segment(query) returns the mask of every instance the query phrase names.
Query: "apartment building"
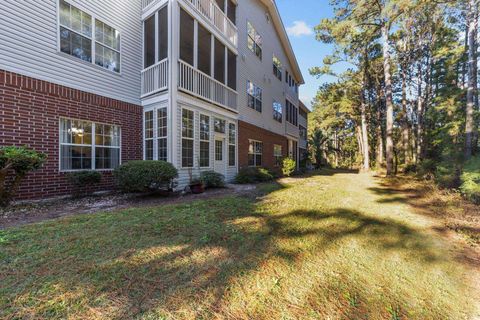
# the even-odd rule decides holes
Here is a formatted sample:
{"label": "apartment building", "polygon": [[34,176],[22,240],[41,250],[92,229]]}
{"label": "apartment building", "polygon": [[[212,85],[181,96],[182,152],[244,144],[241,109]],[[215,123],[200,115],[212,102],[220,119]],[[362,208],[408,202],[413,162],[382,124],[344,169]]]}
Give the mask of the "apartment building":
{"label": "apartment building", "polygon": [[212,169],[222,174],[231,181],[242,166],[278,167],[280,158],[288,155],[298,159],[301,146],[298,91],[303,79],[274,0],[115,0],[57,0],[25,1],[3,0],[0,5],[3,17],[0,21],[0,145],[25,145],[49,155],[44,167],[30,176],[21,188],[21,198],[51,197],[71,193],[65,174],[79,170],[99,170],[105,177],[98,190],[112,188],[112,170],[130,160],[166,160],[179,169],[179,187],[186,185],[190,177]]}

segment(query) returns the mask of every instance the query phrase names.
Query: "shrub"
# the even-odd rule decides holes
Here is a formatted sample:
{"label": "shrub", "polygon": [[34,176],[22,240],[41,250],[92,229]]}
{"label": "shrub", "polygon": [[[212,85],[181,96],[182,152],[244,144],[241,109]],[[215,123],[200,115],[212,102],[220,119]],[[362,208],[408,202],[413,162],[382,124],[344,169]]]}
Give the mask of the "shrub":
{"label": "shrub", "polygon": [[436,164],[437,164],[434,160],[428,159],[421,162],[419,167],[418,169],[418,173],[421,177],[425,178],[430,179],[432,178],[436,171]]}
{"label": "shrub", "polygon": [[446,188],[451,189],[459,187],[461,183],[460,178],[460,170],[447,164],[441,164],[436,167],[435,176],[435,180],[441,188]]}
{"label": "shrub", "polygon": [[77,197],[88,194],[91,189],[91,186],[97,184],[101,182],[102,176],[99,172],[95,171],[79,171],[81,172],[76,172],[68,174],[67,177],[69,181],[73,187],[73,195]]}
{"label": "shrub", "polygon": [[480,156],[476,156],[478,157],[473,158],[465,163],[461,177],[461,183],[460,190],[465,197],[470,200],[480,205]]}
{"label": "shrub", "polygon": [[242,184],[246,184],[270,181],[274,179],[274,176],[268,169],[262,168],[251,167],[241,168],[235,179],[237,183]]}
{"label": "shrub", "polygon": [[403,170],[404,173],[407,174],[413,174],[417,173],[417,166],[418,165],[410,163],[412,164],[409,164],[405,165],[405,166]]}
{"label": "shrub", "polygon": [[23,147],[10,146],[6,147],[0,147],[0,206],[7,206],[17,191],[23,179],[30,172],[39,169],[45,162],[47,157],[46,155]]}
{"label": "shrub", "polygon": [[293,175],[296,169],[296,161],[291,158],[285,158],[282,163],[282,172],[285,176],[289,177]]}
{"label": "shrub", "polygon": [[202,172],[200,178],[203,182],[204,183],[206,188],[221,188],[225,186],[225,178],[223,175],[213,171]]}
{"label": "shrub", "polygon": [[178,177],[178,170],[171,164],[164,161],[132,161],[124,164],[114,171],[114,175],[117,187],[122,191],[127,193],[155,191],[162,190],[173,190],[173,180]]}

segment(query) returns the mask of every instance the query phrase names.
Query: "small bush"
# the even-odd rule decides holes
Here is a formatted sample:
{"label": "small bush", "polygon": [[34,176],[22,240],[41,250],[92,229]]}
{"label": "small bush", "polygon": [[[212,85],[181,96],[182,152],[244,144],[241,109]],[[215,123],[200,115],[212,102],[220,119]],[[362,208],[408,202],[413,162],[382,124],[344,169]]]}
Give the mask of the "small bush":
{"label": "small bush", "polygon": [[480,156],[476,156],[478,157],[473,158],[465,163],[461,177],[461,183],[460,190],[465,197],[470,200],[480,205]]}
{"label": "small bush", "polygon": [[416,164],[408,164],[404,166],[403,172],[406,174],[413,174],[417,173],[417,171],[418,169]]}
{"label": "small bush", "polygon": [[436,171],[437,163],[433,160],[428,159],[421,162],[420,165],[418,169],[418,173],[421,177],[431,179],[434,175]]}
{"label": "small bush", "polygon": [[22,181],[27,174],[32,171],[37,170],[43,165],[47,158],[46,154],[41,153],[28,149],[25,147],[7,146],[9,147],[0,147],[0,206],[8,206],[11,200],[16,193]]}
{"label": "small bush", "polygon": [[460,178],[460,171],[456,168],[449,165],[440,165],[436,167],[435,176],[435,180],[440,187],[443,188],[453,189],[459,187],[461,183]]}
{"label": "small bush", "polygon": [[213,171],[202,172],[200,178],[203,182],[204,183],[206,188],[223,188],[225,185],[225,178],[223,175]]}
{"label": "small bush", "polygon": [[241,168],[240,170],[236,177],[236,182],[240,184],[247,184],[270,181],[274,179],[274,176],[268,169],[262,168],[251,167]]}
{"label": "small bush", "polygon": [[173,180],[178,177],[178,171],[172,164],[162,161],[132,161],[124,164],[114,171],[114,175],[117,187],[122,191],[127,193],[155,191],[160,190],[173,190]]}
{"label": "small bush", "polygon": [[296,170],[296,161],[291,158],[285,158],[282,163],[282,174],[288,177],[292,176]]}
{"label": "small bush", "polygon": [[67,177],[69,181],[73,187],[73,196],[78,197],[88,194],[90,190],[92,190],[91,186],[97,184],[101,182],[102,176],[99,172],[95,171],[79,171],[81,172],[76,172],[68,174]]}

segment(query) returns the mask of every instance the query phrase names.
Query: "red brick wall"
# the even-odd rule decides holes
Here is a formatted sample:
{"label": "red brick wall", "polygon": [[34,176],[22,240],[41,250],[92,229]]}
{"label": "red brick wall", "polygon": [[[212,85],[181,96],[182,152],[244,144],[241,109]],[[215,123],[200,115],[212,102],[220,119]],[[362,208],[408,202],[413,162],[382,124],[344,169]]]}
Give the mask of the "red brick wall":
{"label": "red brick wall", "polygon": [[274,145],[281,145],[283,156],[286,156],[288,151],[288,141],[286,137],[274,133],[245,122],[239,120],[239,168],[248,167],[248,161],[249,141],[250,139],[263,142],[263,153],[262,166],[274,170],[280,169],[275,167],[274,158]]}
{"label": "red brick wall", "polygon": [[[67,181],[64,174],[59,172],[59,118],[64,117],[113,124],[121,127],[122,141],[122,161],[142,159],[142,107],[124,102],[88,93],[13,73],[0,70],[0,146],[8,145],[27,146],[38,151],[46,153],[48,157],[46,164],[39,170],[29,175],[21,186],[18,199],[31,199],[46,198],[70,194],[72,189]],[[113,185],[111,173],[105,173],[102,184],[96,187],[97,191],[111,189]]]}

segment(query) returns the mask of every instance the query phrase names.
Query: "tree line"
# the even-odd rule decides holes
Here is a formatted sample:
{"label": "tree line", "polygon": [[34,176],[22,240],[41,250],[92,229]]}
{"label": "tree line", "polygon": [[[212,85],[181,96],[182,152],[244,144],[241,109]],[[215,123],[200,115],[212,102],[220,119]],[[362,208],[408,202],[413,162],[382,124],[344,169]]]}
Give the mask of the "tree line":
{"label": "tree line", "polygon": [[[310,70],[311,74],[320,77],[327,75],[334,76],[337,81],[321,85],[314,100],[309,131],[312,157],[316,163],[347,167],[358,167],[364,170],[375,168],[385,168],[388,175],[394,175],[400,170],[422,170],[436,174],[443,172],[452,180],[459,179],[466,163],[471,163],[479,152],[478,45],[478,24],[479,0],[442,1],[438,0],[331,0],[330,4],[334,9],[335,16],[324,20],[315,28],[317,40],[334,46],[332,53],[324,59],[323,64]],[[347,67],[345,72],[337,73],[338,65]]]}

